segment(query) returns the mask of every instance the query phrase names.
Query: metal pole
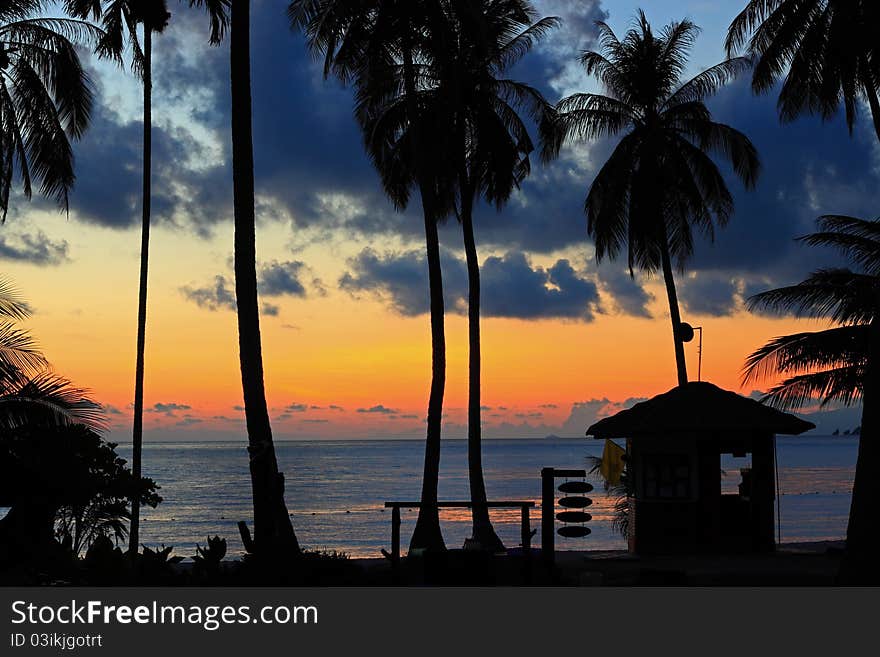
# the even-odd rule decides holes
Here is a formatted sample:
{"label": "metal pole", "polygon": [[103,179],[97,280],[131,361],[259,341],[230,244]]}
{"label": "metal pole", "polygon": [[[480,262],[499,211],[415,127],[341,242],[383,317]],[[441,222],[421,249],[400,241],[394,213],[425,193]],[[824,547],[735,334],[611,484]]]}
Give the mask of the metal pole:
{"label": "metal pole", "polygon": [[555,536],[554,527],[555,519],[554,515],[555,505],[555,468],[543,468],[541,472],[542,481],[541,530],[542,534],[541,543],[541,554],[543,562],[547,565],[552,567],[555,561]]}
{"label": "metal pole", "polygon": [[703,339],[703,327],[696,327],[695,330],[698,330],[700,335],[698,349],[698,381],[701,381],[701,367],[702,361]]}

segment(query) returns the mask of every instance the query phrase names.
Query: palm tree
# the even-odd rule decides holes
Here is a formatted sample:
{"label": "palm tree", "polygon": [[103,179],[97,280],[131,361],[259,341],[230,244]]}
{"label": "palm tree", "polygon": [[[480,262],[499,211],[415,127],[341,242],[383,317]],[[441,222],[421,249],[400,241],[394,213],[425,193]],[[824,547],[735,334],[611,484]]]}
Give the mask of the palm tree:
{"label": "palm tree", "polygon": [[419,513],[409,549],[445,550],[439,519],[437,491],[439,475],[442,413],[446,371],[443,287],[437,223],[452,212],[454,176],[445,166],[450,161],[443,136],[449,125],[447,115],[438,108],[431,52],[436,53],[446,33],[442,2],[407,0],[294,0],[288,9],[293,28],[305,31],[311,50],[324,58],[324,71],[357,86],[356,114],[363,132],[367,151],[380,175],[386,193],[399,210],[407,207],[413,187],[418,189],[422,204],[429,276],[432,353],[432,376],[428,406],[425,458]]}
{"label": "palm tree", "polygon": [[795,410],[818,400],[824,405],[862,405],[862,424],[847,535],[846,550],[841,576],[843,581],[879,582],[872,560],[880,537],[875,517],[880,506],[880,484],[876,475],[880,467],[880,408],[880,250],[880,220],[871,221],[845,216],[830,215],[819,218],[820,231],[801,239],[810,245],[835,247],[846,255],[854,267],[818,270],[798,284],[765,292],[751,298],[748,306],[793,313],[797,316],[828,319],[834,326],[820,331],[799,333],[775,338],[749,356],[744,372],[744,383],[781,375],[785,378],[771,388],[765,399],[770,405]]}
{"label": "palm tree", "polygon": [[783,77],[778,106],[781,119],[788,123],[803,114],[818,114],[825,120],[831,119],[843,102],[848,127],[851,134],[858,114],[858,102],[861,97],[868,101],[878,139],[880,139],[880,101],[877,96],[880,84],[880,5],[875,0],[751,0],[729,27],[726,45],[728,56],[741,50],[756,60],[752,85],[754,93],[767,93]]}
{"label": "palm tree", "polygon": [[671,259],[676,258],[680,269],[693,251],[693,227],[713,239],[715,224],[725,226],[733,212],[734,200],[711,154],[725,159],[748,189],[754,186],[760,169],[757,151],[747,137],[730,126],[714,122],[704,101],[749,66],[747,58],[732,58],[711,67],[686,82],[681,82],[690,51],[699,30],[688,20],[669,24],[657,36],[641,10],[636,24],[621,41],[606,23],[598,22],[602,52],[586,51],[580,59],[588,75],[597,76],[608,95],[581,93],[564,98],[556,107],[559,114],[556,132],[546,140],[545,157],[556,156],[564,140],[622,136],[615,149],[592,183],[585,204],[588,231],[595,241],[597,260],[614,259],[626,244],[631,274],[635,266],[650,273],[662,270],[668,296],[679,385],[687,384],[687,372],[680,327],[681,321]]}
{"label": "palm tree", "polygon": [[[133,413],[132,448],[132,473],[137,478],[141,477],[142,463],[144,389],[144,367],[151,208],[152,134],[152,33],[162,33],[167,26],[170,18],[166,0],[65,0],[65,9],[72,16],[82,19],[92,18],[101,21],[105,32],[95,48],[98,55],[121,63],[127,45],[132,51],[132,69],[142,82],[143,94],[143,156],[142,179],[142,219],[136,353],[136,368]],[[137,553],[139,542],[140,497],[136,495],[131,500],[131,518],[129,536],[129,550]],[[219,44],[226,22],[221,7],[209,8],[212,12],[211,44]],[[143,34],[143,44],[137,35],[140,26]],[[190,0],[190,6],[200,4],[197,0]],[[216,13],[221,17],[219,24],[214,17]]]}
{"label": "palm tree", "polygon": [[0,133],[0,223],[5,222],[9,206],[9,198],[17,172],[23,195],[30,200],[34,183],[38,185],[41,194],[56,201],[62,209],[67,210],[69,193],[75,181],[71,140],[79,139],[88,127],[93,98],[91,81],[82,66],[76,48],[76,44],[87,44],[100,38],[100,30],[83,21],[33,16],[45,3],[34,0],[9,0],[0,6]]}
{"label": "palm tree", "polygon": [[522,113],[539,122],[546,122],[553,110],[536,89],[506,77],[507,70],[528,53],[534,43],[559,24],[558,18],[538,18],[532,3],[519,0],[503,0],[499,2],[473,2],[469,0],[454,0],[449,7],[450,46],[437,54],[440,96],[449,108],[457,164],[458,217],[462,225],[468,274],[469,370],[468,427],[468,464],[473,523],[473,539],[490,552],[502,550],[503,546],[490,521],[481,458],[481,410],[480,273],[473,223],[473,207],[478,196],[501,209],[530,172],[530,155],[535,148]]}
{"label": "palm tree", "polygon": [[284,476],[278,469],[267,405],[264,383],[256,268],[256,237],[250,58],[250,0],[230,0],[230,41],[231,123],[234,209],[234,265],[241,376],[248,438],[249,462],[254,503],[254,550],[259,556],[273,555],[279,557],[297,555],[300,549],[284,499]]}
{"label": "palm tree", "polygon": [[54,373],[29,333],[16,327],[16,322],[30,317],[30,310],[9,281],[0,278],[0,432],[11,431],[24,427],[52,427],[82,424],[99,431],[104,425],[104,416],[100,406],[89,400],[85,391],[72,385],[68,380]]}

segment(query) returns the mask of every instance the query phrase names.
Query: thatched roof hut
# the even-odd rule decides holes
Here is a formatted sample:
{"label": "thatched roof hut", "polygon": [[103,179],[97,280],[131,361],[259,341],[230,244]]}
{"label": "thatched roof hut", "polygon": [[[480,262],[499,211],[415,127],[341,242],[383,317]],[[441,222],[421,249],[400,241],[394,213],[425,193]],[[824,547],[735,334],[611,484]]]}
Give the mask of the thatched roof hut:
{"label": "thatched roof hut", "polygon": [[[694,382],[678,387],[593,424],[585,433],[599,439],[626,439],[627,455],[626,460],[630,486],[630,548],[636,553],[685,553],[709,551],[771,551],[775,545],[774,501],[776,496],[775,434],[797,435],[814,428],[814,424],[706,382]],[[722,491],[721,457],[726,454],[749,458],[738,474],[742,477],[735,493]]]}
{"label": "thatched roof hut", "polygon": [[797,435],[812,429],[816,426],[791,414],[779,411],[757,401],[720,388],[708,382],[691,382],[684,386],[680,386],[595,423],[587,430],[586,435],[598,438],[632,438],[638,436],[666,436],[686,433],[708,438],[716,438],[758,431],[774,434]]}

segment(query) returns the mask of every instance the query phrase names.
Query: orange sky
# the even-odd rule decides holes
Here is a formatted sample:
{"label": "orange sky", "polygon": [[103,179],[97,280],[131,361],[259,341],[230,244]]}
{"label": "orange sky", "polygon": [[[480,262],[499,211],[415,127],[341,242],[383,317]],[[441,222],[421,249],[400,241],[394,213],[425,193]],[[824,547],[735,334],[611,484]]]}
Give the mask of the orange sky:
{"label": "orange sky", "polygon": [[[358,245],[312,246],[299,255],[325,284],[324,296],[313,294],[307,299],[281,298],[279,317],[263,317],[266,382],[276,435],[283,438],[385,436],[420,437],[429,383],[430,351],[427,317],[402,318],[370,294],[355,298],[334,285]],[[655,281],[648,288],[656,296],[650,307],[655,319],[640,319],[618,314],[607,294],[602,299],[603,311],[591,324],[577,321],[488,319],[483,321],[483,395],[487,435],[504,435],[503,422],[518,427],[509,434],[540,436],[565,424],[574,403],[606,398],[614,402],[661,393],[675,384],[674,364],[664,292]],[[92,391],[98,400],[119,412],[112,415],[115,439],[124,440],[129,429],[134,360],[138,233],[85,226],[57,214],[31,213],[25,220],[70,243],[71,261],[51,268],[11,263],[3,267],[37,312],[27,323],[57,370]],[[165,227],[153,232],[145,407],[169,403],[181,408],[147,414],[147,428],[166,438],[232,437],[241,433],[235,316],[231,311],[208,311],[186,301],[179,288],[228,269],[232,231],[220,228],[211,240],[200,240]],[[806,324],[754,317],[742,311],[731,317],[686,317],[692,324],[705,326],[703,378],[732,389],[739,389],[739,370],[746,354],[765,340]],[[448,375],[446,406],[449,437],[462,437],[467,393],[467,338],[465,317],[447,317]],[[267,223],[259,229],[260,260],[282,257],[286,250],[285,227]],[[687,347],[691,378],[696,378],[696,342]],[[582,253],[561,254],[587,264],[587,244]],[[392,412],[357,412],[379,406]],[[285,414],[285,406],[305,405]]]}

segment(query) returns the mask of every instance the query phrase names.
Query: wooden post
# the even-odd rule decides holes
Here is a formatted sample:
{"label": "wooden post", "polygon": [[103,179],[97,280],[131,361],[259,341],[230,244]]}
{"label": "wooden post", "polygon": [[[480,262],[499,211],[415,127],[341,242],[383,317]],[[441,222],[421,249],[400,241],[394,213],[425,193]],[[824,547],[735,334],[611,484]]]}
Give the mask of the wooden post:
{"label": "wooden post", "polygon": [[400,526],[401,524],[400,509],[399,505],[392,508],[392,564],[395,568],[399,564],[400,556]]}
{"label": "wooden post", "polygon": [[531,538],[530,515],[528,506],[524,505],[521,508],[521,542],[524,554],[528,556],[531,549]]}
{"label": "wooden post", "polygon": [[256,551],[254,542],[250,531],[245,521],[238,521],[238,527],[243,545],[247,553],[251,554],[255,554]]}
{"label": "wooden post", "polygon": [[555,534],[554,530],[555,518],[555,468],[543,468],[541,472],[542,481],[541,530],[541,554],[543,562],[547,565],[552,567],[555,562]]}

